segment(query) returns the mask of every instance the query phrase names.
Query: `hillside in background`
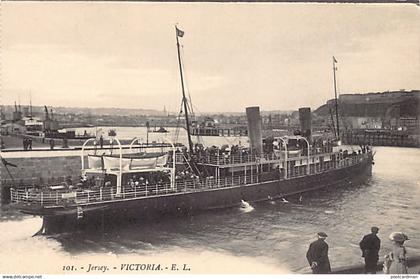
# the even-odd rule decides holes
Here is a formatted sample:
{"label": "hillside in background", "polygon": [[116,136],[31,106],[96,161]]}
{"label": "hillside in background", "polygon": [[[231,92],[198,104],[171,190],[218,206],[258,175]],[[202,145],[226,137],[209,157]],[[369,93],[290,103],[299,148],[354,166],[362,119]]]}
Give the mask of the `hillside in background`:
{"label": "hillside in background", "polygon": [[[406,91],[399,91],[383,92],[377,93],[355,94],[343,94],[339,96],[339,111],[341,116],[370,117],[386,117],[390,116],[411,117],[416,117],[420,115],[420,90]],[[334,110],[334,100],[329,100],[329,101],[315,110],[314,113],[319,116],[329,116],[330,112],[330,108]]]}

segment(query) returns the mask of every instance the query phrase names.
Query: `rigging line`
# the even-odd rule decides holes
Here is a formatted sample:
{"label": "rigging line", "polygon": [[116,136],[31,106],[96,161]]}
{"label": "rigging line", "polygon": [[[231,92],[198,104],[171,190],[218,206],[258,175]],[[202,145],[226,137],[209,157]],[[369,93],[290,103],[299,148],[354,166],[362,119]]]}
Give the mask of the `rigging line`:
{"label": "rigging line", "polygon": [[[181,67],[183,68],[184,78],[184,82],[186,90],[188,95],[187,108],[191,113],[192,118],[195,122],[199,122],[196,114],[193,109],[197,107],[193,105],[193,104],[190,92],[191,92],[189,84],[188,70],[187,72],[186,67],[186,62],[184,58],[185,57],[184,52],[184,48],[182,44],[181,47],[181,54],[182,52],[181,59]],[[202,143],[203,141],[198,132],[196,136],[197,143]]]}
{"label": "rigging line", "polygon": [[177,122],[175,132],[172,139],[174,141],[172,142],[177,142],[178,140],[180,124],[180,119],[182,111],[182,108],[183,102],[181,101],[180,109],[178,114],[177,117]]}
{"label": "rigging line", "polygon": [[229,137],[225,135],[221,136],[230,144],[234,145],[236,143],[235,140],[240,140],[241,137],[239,136],[231,136]]}
{"label": "rigging line", "polygon": [[194,114],[194,118],[195,118],[195,114],[193,108],[192,103],[192,99],[190,93],[190,89],[188,81],[189,80],[188,75],[188,71],[186,71],[186,64],[184,59],[185,55],[184,54],[184,49],[182,45],[181,48],[181,53],[182,51],[181,60],[181,65],[183,69],[184,76],[184,80],[186,87],[189,101],[187,104],[190,109],[191,113]]}
{"label": "rigging line", "polygon": [[[189,99],[189,102],[192,103],[192,99],[191,98],[189,85],[188,80],[189,80],[188,75],[188,71],[186,71],[186,60],[184,59],[185,55],[184,51],[184,47],[182,44],[181,47],[182,57],[181,55],[182,64],[181,64],[183,69],[184,75],[184,81],[186,85],[188,95]],[[193,111],[192,112],[193,114]]]}
{"label": "rigging line", "polygon": [[177,119],[177,123],[173,139],[174,142],[177,142],[179,138],[180,125],[182,110],[182,106],[183,102],[181,102],[181,109],[179,113],[178,114]]}

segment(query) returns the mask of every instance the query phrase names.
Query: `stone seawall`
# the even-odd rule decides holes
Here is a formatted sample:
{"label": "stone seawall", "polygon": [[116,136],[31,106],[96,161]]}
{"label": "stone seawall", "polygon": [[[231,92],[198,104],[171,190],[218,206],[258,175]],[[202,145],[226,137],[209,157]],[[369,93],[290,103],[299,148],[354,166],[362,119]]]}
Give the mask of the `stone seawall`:
{"label": "stone seawall", "polygon": [[[81,162],[80,152],[48,151],[44,152],[20,152],[2,153],[2,157],[9,163],[17,165],[17,167],[9,166],[5,167],[4,164],[0,164],[0,196],[1,204],[7,203],[10,198],[10,187],[15,186],[20,187],[42,185],[59,183],[71,179],[72,181],[76,181],[80,178]],[[7,169],[9,170],[10,174],[8,173]]]}

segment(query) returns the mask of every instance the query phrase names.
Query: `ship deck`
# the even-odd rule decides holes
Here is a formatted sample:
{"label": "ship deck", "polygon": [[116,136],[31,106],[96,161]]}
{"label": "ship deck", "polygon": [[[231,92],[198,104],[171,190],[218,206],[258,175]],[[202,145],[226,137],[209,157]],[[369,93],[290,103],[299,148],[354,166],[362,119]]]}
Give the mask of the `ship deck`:
{"label": "ship deck", "polygon": [[344,161],[335,168],[321,169],[311,168],[309,174],[302,172],[298,173],[292,172],[285,178],[279,175],[274,179],[264,179],[263,173],[242,175],[235,175],[218,178],[210,177],[201,178],[197,177],[184,179],[177,179],[173,185],[169,182],[163,183],[148,184],[144,182],[134,186],[123,185],[120,192],[117,194],[117,187],[90,187],[70,188],[63,185],[58,185],[41,188],[11,189],[11,202],[17,206],[28,209],[32,208],[58,208],[75,207],[89,205],[97,205],[103,203],[118,202],[126,200],[141,199],[152,197],[176,195],[197,192],[203,192],[212,190],[246,186],[263,183],[285,181],[324,174],[358,165],[369,159],[363,154],[355,158]]}

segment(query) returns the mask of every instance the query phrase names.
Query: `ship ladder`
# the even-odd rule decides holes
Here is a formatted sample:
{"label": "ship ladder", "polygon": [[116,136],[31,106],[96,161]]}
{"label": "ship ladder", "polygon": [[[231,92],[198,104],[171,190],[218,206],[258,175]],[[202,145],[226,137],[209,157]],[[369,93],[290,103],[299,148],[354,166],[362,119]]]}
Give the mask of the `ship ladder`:
{"label": "ship ladder", "polygon": [[83,211],[82,207],[78,206],[77,209],[77,219],[82,219],[83,217]]}

